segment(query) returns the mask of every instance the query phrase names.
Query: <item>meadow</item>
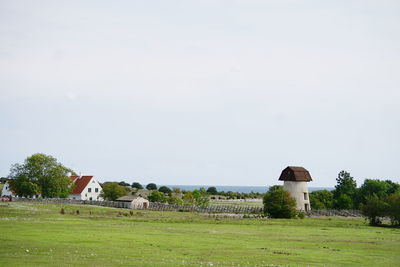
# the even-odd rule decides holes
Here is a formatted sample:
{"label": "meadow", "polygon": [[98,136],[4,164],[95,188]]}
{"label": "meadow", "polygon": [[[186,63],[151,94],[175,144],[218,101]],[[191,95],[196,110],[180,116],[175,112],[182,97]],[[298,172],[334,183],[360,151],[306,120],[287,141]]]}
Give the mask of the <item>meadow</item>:
{"label": "meadow", "polygon": [[[376,228],[368,226],[363,219],[324,217],[286,220],[282,219],[248,218],[226,218],[212,215],[184,212],[166,212],[129,210],[81,205],[73,205],[17,202],[0,203],[0,266],[163,266],[400,266],[400,228]],[[65,214],[61,214],[61,208]]]}

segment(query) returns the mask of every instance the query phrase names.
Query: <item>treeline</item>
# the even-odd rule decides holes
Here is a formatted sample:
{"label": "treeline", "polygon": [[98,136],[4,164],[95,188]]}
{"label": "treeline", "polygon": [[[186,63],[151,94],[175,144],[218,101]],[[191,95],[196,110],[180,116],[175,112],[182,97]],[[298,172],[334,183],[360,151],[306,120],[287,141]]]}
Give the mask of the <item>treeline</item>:
{"label": "treeline", "polygon": [[336,179],[337,183],[334,190],[330,191],[326,190],[321,190],[310,192],[310,200],[312,209],[336,209],[340,210],[345,209],[357,209],[362,210],[363,214],[369,219],[371,225],[376,225],[381,224],[381,218],[386,217],[390,218],[392,223],[396,225],[400,224],[400,186],[399,184],[389,180],[365,179],[362,185],[359,188],[354,178],[347,171],[341,171]]}

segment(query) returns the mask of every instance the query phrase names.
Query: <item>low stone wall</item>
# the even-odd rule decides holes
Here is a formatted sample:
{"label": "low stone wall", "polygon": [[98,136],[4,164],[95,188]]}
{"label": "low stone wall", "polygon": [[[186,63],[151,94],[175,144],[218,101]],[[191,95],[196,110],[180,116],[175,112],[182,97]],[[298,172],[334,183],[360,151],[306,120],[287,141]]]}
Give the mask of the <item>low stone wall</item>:
{"label": "low stone wall", "polygon": [[321,217],[332,216],[351,217],[363,217],[362,212],[359,210],[312,210],[307,212],[307,215],[311,217]]}
{"label": "low stone wall", "polygon": [[[77,200],[71,199],[49,198],[45,199],[41,198],[17,198],[13,197],[11,201],[29,202],[52,203],[79,204],[91,205],[109,207],[131,209],[136,209],[140,210],[145,209],[157,211],[181,211],[207,213],[254,214],[259,214],[263,213],[263,207],[224,205],[210,205],[206,207],[202,207],[193,205],[175,205],[171,204],[150,202],[148,206],[138,205],[131,206],[131,202],[103,201]],[[312,210],[307,212],[306,211],[307,216],[314,217],[332,216],[351,217],[363,217],[363,216],[360,210]]]}

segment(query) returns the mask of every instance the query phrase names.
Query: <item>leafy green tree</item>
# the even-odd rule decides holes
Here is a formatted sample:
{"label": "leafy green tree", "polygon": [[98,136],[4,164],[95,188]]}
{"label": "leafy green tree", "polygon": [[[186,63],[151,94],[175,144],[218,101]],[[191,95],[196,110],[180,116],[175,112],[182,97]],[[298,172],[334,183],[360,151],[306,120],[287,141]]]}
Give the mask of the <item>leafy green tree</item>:
{"label": "leafy green tree", "polygon": [[169,187],[165,186],[161,186],[158,190],[158,191],[163,193],[166,194],[171,194],[172,191]]}
{"label": "leafy green tree", "polygon": [[143,186],[138,182],[133,182],[131,187],[134,188],[139,189],[143,189]]}
{"label": "leafy green tree", "polygon": [[367,217],[369,221],[370,225],[374,226],[382,224],[381,223],[380,217],[381,217],[385,216],[385,212],[387,208],[387,204],[375,194],[372,195],[367,197],[366,202],[366,203],[361,205],[361,208],[363,215]]}
{"label": "leafy green tree", "polygon": [[394,193],[388,196],[386,200],[387,201],[386,214],[391,220],[392,224],[395,225],[400,225],[400,193],[398,192],[396,193]]}
{"label": "leafy green tree", "polygon": [[337,180],[336,178],[337,184],[333,193],[333,202],[334,208],[339,209],[351,209],[355,207],[354,199],[355,199],[357,191],[357,187],[356,182],[353,177],[349,173],[345,171],[341,171],[338,175]]}
{"label": "leafy green tree", "polygon": [[102,190],[101,197],[105,199],[105,200],[114,201],[118,198],[124,196],[128,193],[128,189],[127,191],[126,187],[120,185],[116,182],[107,182],[102,185]]}
{"label": "leafy green tree", "polygon": [[124,186],[130,186],[130,184],[125,182],[126,181],[122,181],[118,183],[119,185]]}
{"label": "leafy green tree", "polygon": [[184,202],[181,198],[173,197],[167,197],[167,201],[169,204],[178,205],[183,205],[184,203]]}
{"label": "leafy green tree", "polygon": [[10,184],[10,188],[12,192],[16,195],[23,197],[32,197],[36,195],[40,194],[40,189],[38,185],[30,181],[26,176],[22,175],[20,175],[17,179],[11,180]]}
{"label": "leafy green tree", "polygon": [[52,156],[40,153],[37,153],[25,159],[24,164],[14,164],[11,168],[9,177],[13,180],[12,190],[18,195],[31,196],[40,192],[42,197],[49,198],[59,197],[63,198],[68,197],[73,188],[70,180],[67,175],[69,173],[75,174],[71,169],[67,168],[60,163]]}
{"label": "leafy green tree", "polygon": [[295,217],[296,213],[296,200],[291,197],[289,192],[285,190],[282,186],[272,186],[264,196],[263,200],[264,208],[264,214],[272,218],[291,218]]}
{"label": "leafy green tree", "polygon": [[325,190],[318,190],[314,191],[309,194],[311,207],[315,210],[332,209],[333,207],[333,194],[331,191]]}
{"label": "leafy green tree", "polygon": [[150,183],[146,185],[146,189],[149,190],[157,190],[157,185],[154,183]]}
{"label": "leafy green tree", "polygon": [[217,187],[210,187],[207,189],[207,193],[211,195],[217,195],[218,193],[217,189],[215,188]]}
{"label": "leafy green tree", "polygon": [[191,205],[195,204],[195,199],[192,192],[190,191],[186,191],[183,196],[183,198],[182,198],[185,204]]}
{"label": "leafy green tree", "polygon": [[155,190],[153,191],[152,191],[148,198],[150,202],[151,201],[152,202],[165,203],[167,200],[166,195],[165,197],[164,193],[163,193]]}
{"label": "leafy green tree", "polygon": [[205,189],[206,188],[200,188],[198,191],[197,189],[193,191],[193,197],[196,205],[203,207],[205,207],[209,205],[209,201],[210,201],[209,197]]}
{"label": "leafy green tree", "polygon": [[365,179],[364,182],[358,190],[357,199],[358,204],[365,204],[367,199],[373,195],[375,195],[379,198],[382,199],[386,198],[389,194],[389,190],[391,186],[390,184],[385,181],[383,181],[372,179]]}

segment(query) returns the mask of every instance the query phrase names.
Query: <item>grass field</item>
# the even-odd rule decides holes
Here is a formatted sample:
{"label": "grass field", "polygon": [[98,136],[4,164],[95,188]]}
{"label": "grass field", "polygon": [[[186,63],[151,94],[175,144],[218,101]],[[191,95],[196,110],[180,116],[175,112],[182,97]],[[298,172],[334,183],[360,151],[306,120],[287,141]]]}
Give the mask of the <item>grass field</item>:
{"label": "grass field", "polygon": [[[0,203],[0,266],[153,266],[306,266],[400,266],[400,229],[390,228],[374,228],[366,225],[363,219],[329,218],[312,218],[287,220],[222,218],[210,217],[204,214],[177,212],[134,211],[131,215],[129,210],[72,205],[13,202],[15,203]],[[59,214],[62,206],[67,214]]]}

